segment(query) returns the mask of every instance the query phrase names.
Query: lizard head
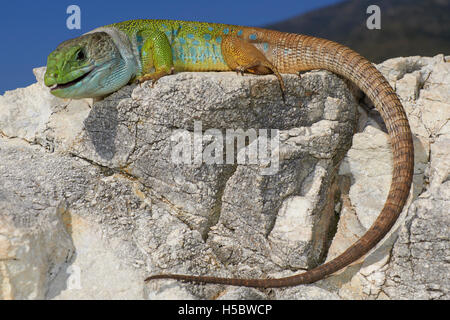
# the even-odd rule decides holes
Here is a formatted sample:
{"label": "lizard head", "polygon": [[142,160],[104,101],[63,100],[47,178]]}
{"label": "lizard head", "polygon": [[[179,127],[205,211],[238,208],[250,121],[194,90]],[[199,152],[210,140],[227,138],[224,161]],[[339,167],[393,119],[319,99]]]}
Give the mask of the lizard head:
{"label": "lizard head", "polygon": [[47,64],[47,69],[44,78],[45,85],[51,88],[51,93],[57,97],[66,98],[90,98],[103,96],[110,93],[127,84],[131,77],[131,75],[121,71],[125,69],[125,62],[113,40],[106,32],[93,32],[61,43],[48,57]]}

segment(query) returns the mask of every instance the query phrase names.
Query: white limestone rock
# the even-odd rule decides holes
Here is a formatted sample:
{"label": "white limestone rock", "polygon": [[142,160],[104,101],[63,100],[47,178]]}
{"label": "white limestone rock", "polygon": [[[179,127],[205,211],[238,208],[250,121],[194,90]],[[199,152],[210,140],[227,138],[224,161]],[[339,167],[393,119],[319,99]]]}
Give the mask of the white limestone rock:
{"label": "white limestone rock", "polygon": [[[381,299],[413,298],[448,299],[448,248],[449,166],[449,63],[442,54],[432,58],[414,57],[391,59],[378,66],[397,91],[407,111],[415,138],[415,175],[411,199],[393,230],[364,261],[359,261],[337,274],[311,285],[269,290],[227,287],[216,285],[196,285],[161,279],[145,285],[143,279],[150,274],[165,273],[204,274],[231,277],[280,277],[302,272],[336,256],[363,234],[380,211],[390,185],[391,153],[387,137],[375,112],[361,108],[358,122],[355,101],[344,81],[328,72],[310,72],[301,77],[284,76],[287,88],[287,104],[281,102],[278,84],[274,76],[237,76],[233,73],[182,73],[161,79],[155,87],[130,85],[100,101],[65,101],[51,96],[42,83],[44,68],[34,70],[39,83],[0,95],[0,295],[4,299]],[[175,130],[183,130],[186,137],[196,137],[194,120],[200,121],[205,140],[200,152],[214,139],[214,133],[225,133],[225,129],[279,129],[279,163],[273,175],[263,175],[261,170],[275,163],[240,164],[236,163],[212,165],[203,161],[177,165],[171,158],[175,143],[171,138]]]}

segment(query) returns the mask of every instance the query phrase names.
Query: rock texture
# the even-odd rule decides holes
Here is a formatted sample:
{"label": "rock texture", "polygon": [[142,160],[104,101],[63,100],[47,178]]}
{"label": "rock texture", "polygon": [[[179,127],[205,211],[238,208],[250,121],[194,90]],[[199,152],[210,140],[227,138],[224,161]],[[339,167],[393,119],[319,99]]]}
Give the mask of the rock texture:
{"label": "rock texture", "polygon": [[[389,236],[362,262],[355,263],[339,274],[310,285],[282,289],[262,290],[211,285],[195,285],[163,280],[144,285],[144,276],[162,272],[248,277],[277,277],[302,272],[336,256],[363,234],[381,209],[390,183],[391,155],[387,135],[377,113],[354,87],[333,74],[323,71],[310,72],[301,76],[284,76],[288,90],[286,104],[281,102],[278,84],[273,76],[237,76],[233,73],[182,73],[161,79],[155,87],[130,85],[96,103],[88,100],[66,101],[52,97],[42,83],[44,68],[35,69],[37,84],[0,95],[0,298],[5,299],[409,299],[449,299],[449,171],[450,65],[442,54],[432,58],[410,57],[389,60],[379,66],[399,94],[407,110],[415,136],[416,170],[410,204]],[[268,129],[268,141],[275,158],[250,162],[251,155],[243,153],[264,140],[264,129]],[[233,147],[225,137],[239,131],[248,136],[247,147]],[[182,141],[187,142],[193,156],[177,161],[173,153]],[[270,129],[278,129],[278,137]]]}

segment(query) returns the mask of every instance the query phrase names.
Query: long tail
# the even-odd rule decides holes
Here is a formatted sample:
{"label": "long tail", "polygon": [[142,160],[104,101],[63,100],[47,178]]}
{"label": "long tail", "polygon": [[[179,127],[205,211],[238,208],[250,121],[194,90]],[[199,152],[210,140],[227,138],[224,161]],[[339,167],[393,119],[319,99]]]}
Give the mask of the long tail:
{"label": "long tail", "polygon": [[366,59],[350,49],[333,41],[300,35],[274,32],[270,34],[266,30],[265,36],[273,39],[272,43],[276,43],[278,48],[274,63],[281,73],[291,73],[314,69],[325,69],[338,74],[354,82],[373,102],[385,122],[390,138],[393,154],[393,169],[391,185],[387,199],[383,208],[377,219],[362,237],[339,256],[328,262],[304,273],[288,277],[276,279],[245,279],[166,274],[150,276],[146,281],[157,279],[175,279],[192,282],[210,283],[252,287],[284,287],[315,282],[345,267],[362,257],[374,247],[388,232],[397,220],[408,197],[412,181],[414,164],[414,157],[412,136],[408,121],[403,107],[394,91],[382,74]]}

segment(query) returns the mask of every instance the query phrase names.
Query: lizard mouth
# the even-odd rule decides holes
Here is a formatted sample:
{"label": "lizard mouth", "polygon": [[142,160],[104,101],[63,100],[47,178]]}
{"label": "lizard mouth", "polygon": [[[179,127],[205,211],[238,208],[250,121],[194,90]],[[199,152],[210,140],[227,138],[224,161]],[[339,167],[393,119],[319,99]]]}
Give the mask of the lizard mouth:
{"label": "lizard mouth", "polygon": [[69,82],[62,84],[55,84],[52,88],[51,86],[51,91],[68,88],[81,81],[89,75],[93,70],[90,70],[83,75]]}

